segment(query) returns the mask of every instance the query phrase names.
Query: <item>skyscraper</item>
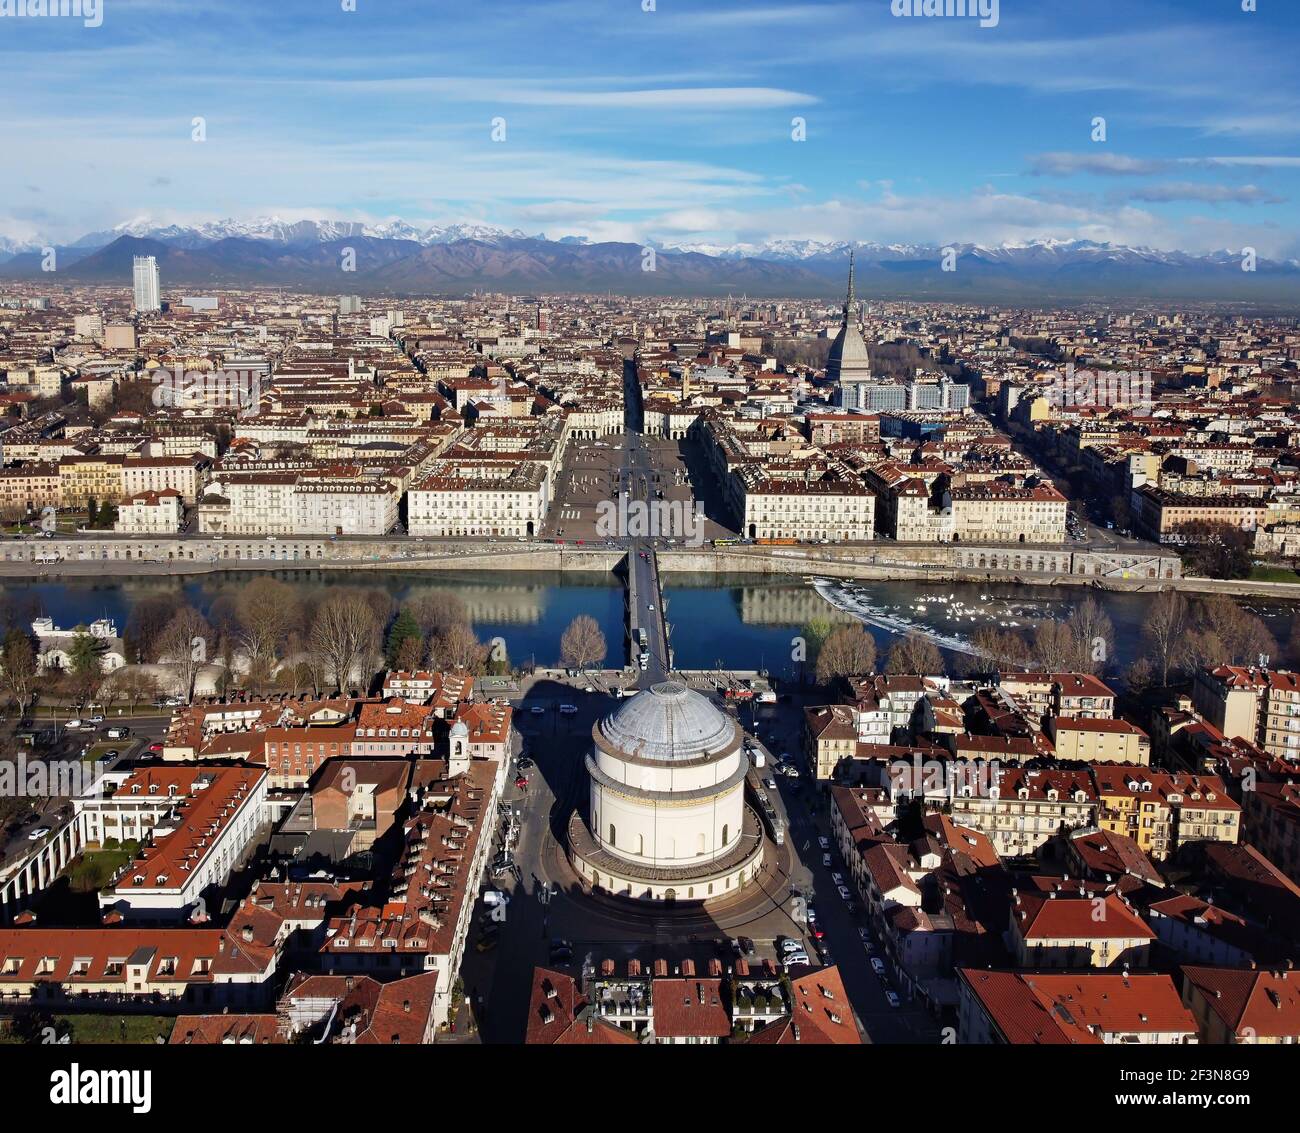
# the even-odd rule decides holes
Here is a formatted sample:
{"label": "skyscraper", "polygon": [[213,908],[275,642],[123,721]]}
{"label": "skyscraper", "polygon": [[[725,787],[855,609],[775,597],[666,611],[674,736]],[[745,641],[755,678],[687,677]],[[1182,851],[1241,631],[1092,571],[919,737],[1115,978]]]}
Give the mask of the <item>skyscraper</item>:
{"label": "skyscraper", "polygon": [[160,286],[160,275],[155,257],[135,256],[133,264],[133,276],[134,306],[137,311],[161,311]]}

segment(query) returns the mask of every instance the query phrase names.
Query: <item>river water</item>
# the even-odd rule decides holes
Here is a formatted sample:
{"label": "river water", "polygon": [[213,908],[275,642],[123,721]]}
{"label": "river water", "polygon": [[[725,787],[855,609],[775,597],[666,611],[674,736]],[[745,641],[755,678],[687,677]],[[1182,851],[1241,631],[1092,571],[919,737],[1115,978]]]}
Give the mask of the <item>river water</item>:
{"label": "river water", "polygon": [[[796,639],[813,619],[839,624],[863,621],[883,655],[900,633],[919,629],[952,656],[968,651],[971,632],[985,624],[1024,631],[1036,620],[1067,617],[1073,606],[1089,594],[1103,605],[1117,629],[1115,667],[1123,668],[1138,652],[1140,627],[1151,595],[998,583],[844,582],[821,579],[703,573],[665,575],[665,599],[676,663],[681,668],[763,669],[781,678],[798,675]],[[464,601],[480,639],[503,638],[514,663],[556,664],[562,631],[576,615],[589,613],[601,626],[609,646],[608,665],[623,663],[623,589],[619,577],[604,573],[508,572],[501,573],[288,571],[274,576],[310,591],[348,585],[382,588],[398,600],[423,589],[452,590]],[[65,629],[101,617],[113,618],[121,632],[135,602],[149,595],[176,592],[205,613],[217,597],[230,594],[261,573],[233,572],[198,576],[71,578],[55,581],[3,581],[0,595],[31,615],[45,614]],[[1283,601],[1256,599],[1243,603],[1260,615],[1285,651],[1298,608]],[[1273,663],[1296,665],[1300,659],[1282,654]]]}

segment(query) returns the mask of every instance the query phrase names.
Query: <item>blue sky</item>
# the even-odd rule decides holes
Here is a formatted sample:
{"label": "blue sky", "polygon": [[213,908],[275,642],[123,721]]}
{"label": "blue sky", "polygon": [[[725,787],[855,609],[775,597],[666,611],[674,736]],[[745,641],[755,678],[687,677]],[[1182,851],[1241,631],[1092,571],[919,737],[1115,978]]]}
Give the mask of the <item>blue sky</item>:
{"label": "blue sky", "polygon": [[[1001,0],[996,28],[969,18],[895,18],[889,1],[657,0],[649,13],[639,0],[360,0],[352,13],[335,0],[103,0],[103,26],[87,29],[77,19],[0,18],[0,63],[8,102],[0,122],[0,236],[64,240],[145,215],[161,223],[261,216],[490,223],[558,236],[708,244],[776,238],[993,243],[1082,238],[1196,251],[1254,245],[1263,256],[1300,256],[1300,2],[1258,0],[1259,12],[1242,12],[1240,0]],[[1093,117],[1106,117],[1107,141],[1091,141]],[[207,141],[191,141],[191,120],[206,118]],[[806,119],[807,141],[791,140],[793,117]],[[505,118],[506,141],[491,140],[492,118]]]}

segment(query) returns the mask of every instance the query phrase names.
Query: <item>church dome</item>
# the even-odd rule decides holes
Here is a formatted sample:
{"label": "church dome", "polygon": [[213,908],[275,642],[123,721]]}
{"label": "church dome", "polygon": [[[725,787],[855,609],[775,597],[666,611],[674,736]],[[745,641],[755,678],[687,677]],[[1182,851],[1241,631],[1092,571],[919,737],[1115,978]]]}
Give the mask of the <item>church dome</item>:
{"label": "church dome", "polygon": [[828,357],[827,369],[837,375],[846,370],[869,370],[870,361],[867,347],[859,329],[853,322],[846,321],[833,342]]}
{"label": "church dome", "polygon": [[614,752],[654,762],[683,762],[718,755],[734,749],[738,725],[706,698],[680,682],[670,681],[657,684],[631,698],[598,725],[598,731],[605,744]]}

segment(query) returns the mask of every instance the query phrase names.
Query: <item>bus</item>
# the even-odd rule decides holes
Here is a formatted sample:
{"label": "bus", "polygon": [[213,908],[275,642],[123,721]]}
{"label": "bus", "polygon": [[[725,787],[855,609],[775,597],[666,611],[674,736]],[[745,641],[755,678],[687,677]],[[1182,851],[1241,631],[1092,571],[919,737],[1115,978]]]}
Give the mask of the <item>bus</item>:
{"label": "bus", "polygon": [[722,546],[729,546],[736,545],[739,541],[733,538],[727,538],[719,539],[715,538],[712,542],[715,547]]}

